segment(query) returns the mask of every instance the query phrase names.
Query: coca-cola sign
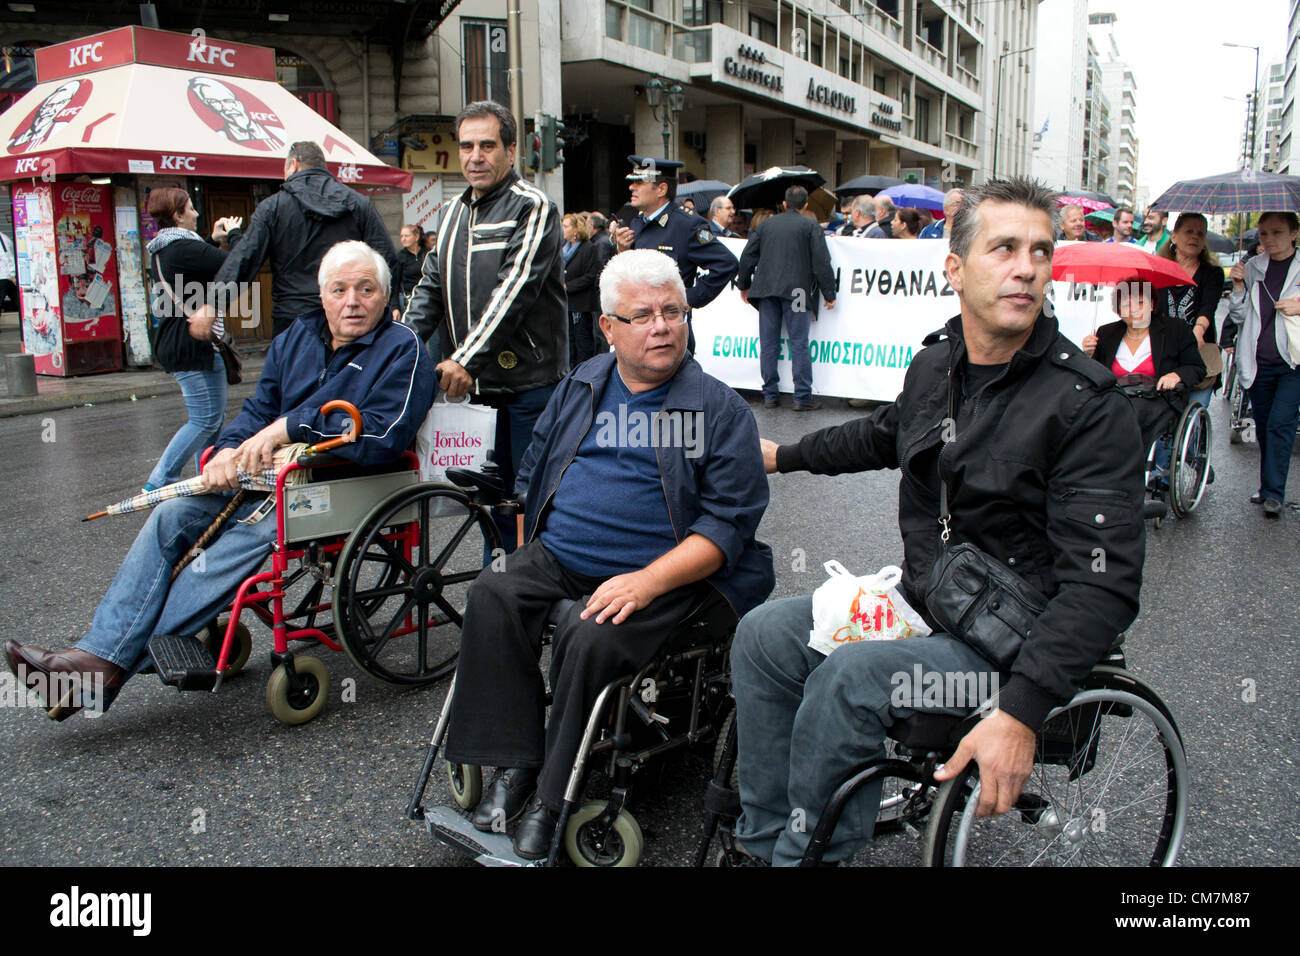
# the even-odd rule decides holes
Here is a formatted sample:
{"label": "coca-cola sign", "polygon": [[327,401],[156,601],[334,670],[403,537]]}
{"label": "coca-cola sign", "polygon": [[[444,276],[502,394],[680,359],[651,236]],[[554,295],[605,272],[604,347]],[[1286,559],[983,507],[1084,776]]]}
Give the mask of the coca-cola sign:
{"label": "coca-cola sign", "polygon": [[68,204],[78,204],[82,205],[99,203],[102,199],[101,187],[95,185],[77,184],[70,184],[63,187],[60,197],[61,202]]}

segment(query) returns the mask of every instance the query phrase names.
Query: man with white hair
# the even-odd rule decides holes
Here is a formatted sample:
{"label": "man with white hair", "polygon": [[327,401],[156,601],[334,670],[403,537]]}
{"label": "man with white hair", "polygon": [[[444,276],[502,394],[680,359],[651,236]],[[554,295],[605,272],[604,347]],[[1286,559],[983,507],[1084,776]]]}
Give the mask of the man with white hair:
{"label": "man with white hair", "polygon": [[945,193],[943,200],[943,206],[944,218],[925,227],[920,233],[919,238],[948,238],[949,228],[955,214],[963,198],[962,189],[954,188]]}
{"label": "man with white hair", "polygon": [[[434,382],[432,363],[417,333],[389,316],[390,273],[385,258],[362,241],[348,241],[334,245],[322,259],[318,275],[322,307],[305,314],[271,344],[255,394],[245,401],[239,415],[219,434],[202,474],[209,494],[166,500],[151,512],[94,616],[90,629],[75,648],[57,653],[7,640],[3,647],[11,670],[27,687],[67,689],[62,695],[44,694],[48,716],[59,721],[85,706],[107,708],[128,678],[148,664],[147,645],[155,634],[193,635],[218,615],[241,582],[254,573],[271,551],[278,524],[274,518],[241,524],[261,502],[254,498],[242,503],[203,551],[203,561],[192,562],[172,581],[171,571],[237,491],[237,470],[258,471],[272,465],[274,449],[295,442],[317,443],[341,434],[349,419],[340,412],[323,415],[320,408],[334,399],[349,401],[361,412],[362,428],[356,440],[332,452],[363,467],[392,462],[409,447],[432,402]],[[98,700],[82,699],[82,688],[103,687]]]}
{"label": "man with white hair", "polygon": [[[769,498],[756,425],[748,405],[686,353],[688,302],[678,266],[671,258],[654,250],[631,250],[613,257],[600,276],[601,330],[614,349],[583,364],[557,386],[533,432],[515,487],[526,490],[525,545],[506,557],[503,572],[481,574],[469,590],[445,755],[450,761],[497,767],[499,771],[471,819],[477,829],[489,831],[524,814],[513,839],[516,853],[531,860],[546,856],[589,711],[604,684],[647,663],[672,635],[675,626],[702,599],[724,600],[738,616],[763,601],[775,583],[771,552],[754,537]],[[550,674],[553,702],[545,727],[543,688],[537,669],[541,636],[552,604],[566,598],[578,601],[560,619],[553,636]]]}

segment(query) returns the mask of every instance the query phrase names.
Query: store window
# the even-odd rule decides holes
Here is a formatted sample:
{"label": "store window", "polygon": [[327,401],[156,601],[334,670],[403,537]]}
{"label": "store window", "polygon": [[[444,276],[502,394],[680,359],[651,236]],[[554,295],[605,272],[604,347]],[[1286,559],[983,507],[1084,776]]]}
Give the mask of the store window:
{"label": "store window", "polygon": [[777,46],[777,27],[775,23],[750,13],[748,23],[748,33],[750,37],[773,46]]}
{"label": "store window", "polygon": [[338,124],[337,96],[326,84],[313,65],[304,58],[291,51],[277,48],[275,52],[277,82],[331,123]]}
{"label": "store window", "polygon": [[508,85],[508,72],[509,64],[506,26],[503,20],[462,20],[464,103],[491,100],[508,107],[510,100]]}

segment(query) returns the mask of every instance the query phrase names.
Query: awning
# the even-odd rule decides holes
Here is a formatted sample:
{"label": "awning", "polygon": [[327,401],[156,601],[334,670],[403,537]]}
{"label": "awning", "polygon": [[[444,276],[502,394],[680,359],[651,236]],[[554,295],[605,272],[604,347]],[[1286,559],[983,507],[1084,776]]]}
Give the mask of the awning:
{"label": "awning", "polygon": [[344,184],[409,191],[412,174],[387,165],[274,81],[138,63],[130,63],[42,82],[0,116],[0,182],[69,174],[143,173],[280,180],[287,146],[294,141],[312,140],[324,149],[330,172]]}

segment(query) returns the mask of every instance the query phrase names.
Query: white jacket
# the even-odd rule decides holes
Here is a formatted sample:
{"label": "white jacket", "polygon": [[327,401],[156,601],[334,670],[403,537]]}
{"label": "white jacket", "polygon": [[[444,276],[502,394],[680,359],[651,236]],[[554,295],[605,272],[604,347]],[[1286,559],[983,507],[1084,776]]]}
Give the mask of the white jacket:
{"label": "white jacket", "polygon": [[[1246,261],[1244,290],[1234,289],[1229,298],[1229,315],[1239,326],[1235,349],[1235,360],[1241,384],[1248,389],[1253,383],[1257,372],[1256,347],[1261,328],[1258,288],[1262,285],[1270,258],[1267,253],[1262,253]],[[1289,355],[1285,317],[1278,311],[1274,327],[1278,352],[1289,367],[1295,369],[1297,357]],[[1300,296],[1300,254],[1292,260],[1279,299]]]}

